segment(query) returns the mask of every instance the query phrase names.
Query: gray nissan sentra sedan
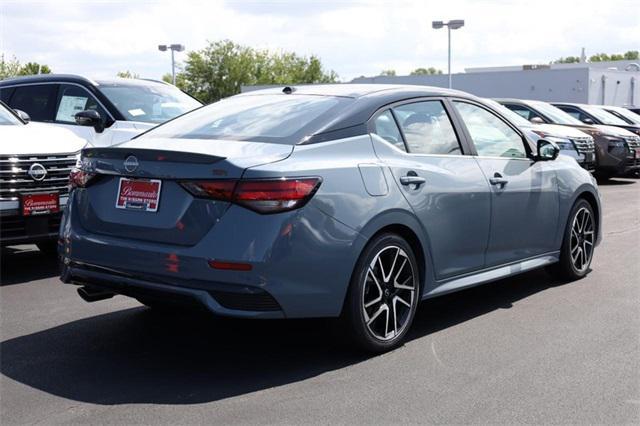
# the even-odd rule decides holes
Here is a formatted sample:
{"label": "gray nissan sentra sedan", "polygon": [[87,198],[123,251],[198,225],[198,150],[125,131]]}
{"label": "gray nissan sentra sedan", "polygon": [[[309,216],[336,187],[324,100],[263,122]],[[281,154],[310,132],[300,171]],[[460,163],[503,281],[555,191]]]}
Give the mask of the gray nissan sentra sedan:
{"label": "gray nissan sentra sedan", "polygon": [[84,300],[95,301],[122,294],[155,308],[183,304],[201,305],[218,315],[253,318],[339,317],[352,341],[368,350],[380,352],[396,347],[404,340],[421,300],[542,267],[566,280],[579,279],[588,273],[594,250],[601,237],[600,200],[595,180],[572,158],[561,156],[552,139],[540,139],[534,147],[510,121],[479,99],[462,92],[427,87],[344,84],[270,89],[238,95],[193,111],[116,147],[84,149],[80,165],[71,175],[72,192],[62,223],[59,250],[62,260],[61,281],[81,286],[78,291]]}

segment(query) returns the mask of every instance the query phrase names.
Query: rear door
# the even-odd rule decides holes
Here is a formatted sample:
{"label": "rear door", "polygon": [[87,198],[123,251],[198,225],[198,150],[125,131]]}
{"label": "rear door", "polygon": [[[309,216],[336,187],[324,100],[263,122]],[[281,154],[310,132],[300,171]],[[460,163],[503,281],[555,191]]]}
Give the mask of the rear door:
{"label": "rear door", "polygon": [[397,104],[391,108],[380,112],[372,119],[372,137],[386,141],[385,145],[377,144],[388,149],[376,149],[377,154],[390,168],[398,186],[426,230],[429,240],[436,279],[441,279],[482,269],[485,262],[484,255],[488,240],[490,217],[490,197],[488,185],[478,165],[473,157],[467,155],[454,128],[443,99],[432,99]]}
{"label": "rear door", "polygon": [[494,266],[519,260],[560,249],[555,245],[559,216],[559,202],[557,181],[552,162],[534,162],[529,156],[531,148],[526,143],[523,136],[502,118],[477,103],[465,100],[454,100],[452,103],[464,125],[467,138],[472,142],[477,155],[476,159],[491,187],[492,195],[491,233],[487,253],[487,266]]}

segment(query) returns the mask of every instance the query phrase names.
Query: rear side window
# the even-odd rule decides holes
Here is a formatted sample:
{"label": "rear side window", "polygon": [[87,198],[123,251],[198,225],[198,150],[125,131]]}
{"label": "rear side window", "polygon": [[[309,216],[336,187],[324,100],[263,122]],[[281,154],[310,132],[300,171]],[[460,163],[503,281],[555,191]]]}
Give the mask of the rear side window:
{"label": "rear side window", "polygon": [[179,117],[148,132],[143,137],[156,137],[198,139],[216,139],[294,144],[301,142],[304,138],[315,133],[332,118],[353,102],[352,98],[306,95],[241,95],[222,100]]}
{"label": "rear side window", "polygon": [[94,97],[84,88],[73,85],[61,85],[60,87],[55,119],[56,122],[64,123],[75,124],[75,114],[85,110],[94,110],[98,112],[102,118],[104,122],[107,117],[107,114]]}
{"label": "rear side window", "polygon": [[460,145],[452,124],[442,102],[438,100],[433,100],[401,105],[393,109],[406,140],[409,153],[440,155],[461,155]]}
{"label": "rear side window", "polygon": [[405,145],[402,136],[391,111],[387,110],[380,114],[374,121],[374,126],[375,128],[373,133],[376,134],[402,151],[406,151]]}
{"label": "rear side window", "polygon": [[485,109],[473,104],[457,101],[453,102],[460,115],[473,141],[479,156],[518,158],[526,158],[526,152],[522,137],[512,128],[494,114]]}
{"label": "rear side window", "polygon": [[14,109],[18,109],[27,113],[33,121],[38,121],[53,122],[54,116],[57,90],[58,86],[54,84],[47,84],[45,85],[33,85],[17,87],[10,101],[10,106]]}

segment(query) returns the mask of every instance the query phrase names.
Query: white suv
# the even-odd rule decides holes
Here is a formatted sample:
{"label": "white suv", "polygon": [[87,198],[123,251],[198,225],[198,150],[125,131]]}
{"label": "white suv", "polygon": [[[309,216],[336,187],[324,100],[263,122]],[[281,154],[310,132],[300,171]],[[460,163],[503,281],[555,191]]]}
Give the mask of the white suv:
{"label": "white suv", "polygon": [[184,113],[200,107],[202,104],[172,85],[163,82],[140,79],[127,79],[117,78],[106,80],[92,80],[81,76],[69,75],[46,74],[8,79],[0,81],[0,99],[12,108],[26,112],[33,122],[45,122],[69,129],[95,146],[108,146],[128,140],[144,131]]}
{"label": "white suv", "polygon": [[0,240],[1,246],[29,243],[35,243],[44,251],[54,251],[62,210],[67,203],[68,195],[68,177],[71,170],[76,164],[79,152],[88,142],[69,131],[45,124],[35,123],[28,124],[16,113],[0,102]]}

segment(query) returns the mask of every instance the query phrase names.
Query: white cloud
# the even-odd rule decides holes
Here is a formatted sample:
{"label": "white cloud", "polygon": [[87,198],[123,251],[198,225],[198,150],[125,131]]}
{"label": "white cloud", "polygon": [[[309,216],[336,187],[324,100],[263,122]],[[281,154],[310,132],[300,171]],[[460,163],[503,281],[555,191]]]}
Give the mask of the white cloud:
{"label": "white cloud", "polygon": [[301,54],[318,54],[328,68],[335,70],[344,80],[361,75],[373,75],[384,69],[394,68],[401,74],[420,66],[433,66],[446,70],[446,30],[431,30],[431,20],[464,18],[466,26],[452,33],[454,71],[462,71],[465,67],[547,62],[560,56],[578,55],[582,46],[589,52],[621,52],[638,48],[637,36],[640,32],[640,11],[635,0],[622,0],[593,3],[582,1],[461,1],[357,1],[347,2],[325,1],[304,2],[294,1],[248,2],[198,1],[22,1],[0,0],[0,51],[15,55],[24,62],[32,60],[49,64],[56,72],[84,73],[96,77],[113,76],[117,71],[130,70],[151,78],[158,78],[169,69],[169,55],[157,51],[157,44],[169,42],[184,43],[189,50],[203,48],[208,40],[231,39],[240,43],[277,50],[291,50]]}

